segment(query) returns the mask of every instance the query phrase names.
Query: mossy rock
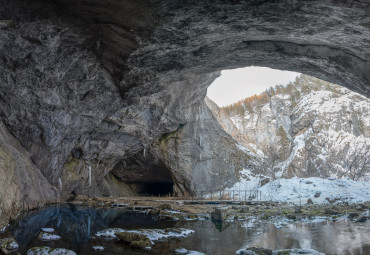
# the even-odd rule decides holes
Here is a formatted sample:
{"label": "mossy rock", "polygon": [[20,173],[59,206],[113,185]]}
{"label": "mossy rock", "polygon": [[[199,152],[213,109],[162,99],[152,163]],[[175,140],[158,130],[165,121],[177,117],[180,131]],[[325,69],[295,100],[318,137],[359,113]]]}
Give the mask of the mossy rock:
{"label": "mossy rock", "polygon": [[151,242],[149,241],[132,241],[130,244],[131,247],[137,248],[144,249],[151,246]]}
{"label": "mossy rock", "polygon": [[253,248],[248,248],[244,250],[239,251],[239,255],[273,255],[272,250],[268,250],[268,249],[252,247]]}
{"label": "mossy rock", "polygon": [[143,248],[150,247],[152,244],[149,238],[146,236],[142,234],[131,232],[120,232],[122,233],[117,233],[116,235],[120,240],[121,241],[128,243],[132,247],[139,248]]}

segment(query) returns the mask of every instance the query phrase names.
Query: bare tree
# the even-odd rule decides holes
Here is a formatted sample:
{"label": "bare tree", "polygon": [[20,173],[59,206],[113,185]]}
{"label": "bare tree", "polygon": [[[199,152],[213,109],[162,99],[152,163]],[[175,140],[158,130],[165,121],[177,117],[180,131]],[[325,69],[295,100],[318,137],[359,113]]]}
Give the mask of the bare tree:
{"label": "bare tree", "polygon": [[368,173],[370,173],[370,146],[366,144],[361,146],[357,145],[355,146],[355,150],[351,157],[347,157],[344,161],[344,165],[345,171],[339,177],[347,176],[353,180],[357,181],[358,180],[363,177]]}

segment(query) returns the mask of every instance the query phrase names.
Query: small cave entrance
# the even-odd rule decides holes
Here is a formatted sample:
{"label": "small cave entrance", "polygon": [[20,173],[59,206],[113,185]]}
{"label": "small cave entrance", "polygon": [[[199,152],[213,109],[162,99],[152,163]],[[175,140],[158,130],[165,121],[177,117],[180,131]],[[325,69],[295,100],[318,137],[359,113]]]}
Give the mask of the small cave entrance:
{"label": "small cave entrance", "polygon": [[165,182],[150,183],[146,183],[142,182],[140,183],[132,183],[131,186],[134,191],[137,195],[146,196],[173,196],[173,187],[174,183],[172,182],[163,183]]}
{"label": "small cave entrance", "polygon": [[112,172],[116,176],[118,180],[127,185],[132,191],[133,195],[144,196],[174,196],[174,187],[175,183],[170,170],[169,170],[165,164],[158,160],[154,160],[150,157],[144,158],[139,153],[139,155],[117,165]]}

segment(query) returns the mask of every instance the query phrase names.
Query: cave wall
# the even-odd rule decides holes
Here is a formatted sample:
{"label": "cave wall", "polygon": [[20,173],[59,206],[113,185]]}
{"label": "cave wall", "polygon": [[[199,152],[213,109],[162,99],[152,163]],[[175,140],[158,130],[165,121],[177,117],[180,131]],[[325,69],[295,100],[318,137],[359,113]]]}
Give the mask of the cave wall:
{"label": "cave wall", "polygon": [[[220,162],[223,155],[215,149],[206,160],[198,160],[199,156],[193,152],[198,151],[198,127],[226,138],[212,119],[202,122],[200,116],[208,113],[203,104],[207,88],[223,69],[257,65],[301,72],[348,87],[370,97],[370,40],[370,7],[367,0],[350,1],[342,0],[230,1],[169,1],[146,0],[134,1],[62,0],[48,1],[0,0],[0,117],[6,129],[19,143],[35,171],[42,173],[49,185],[57,189],[62,199],[69,197],[72,192],[79,194],[100,195],[99,186],[104,178],[118,163],[129,159],[145,148],[152,149],[171,171],[178,183],[178,191],[200,189],[201,182],[193,181],[204,178],[207,188],[216,185],[209,173],[215,166],[225,169],[226,165]],[[163,145],[162,135],[177,131],[180,125],[185,127],[178,135],[180,142],[170,140]],[[225,139],[209,137],[202,142],[205,148],[217,148],[216,142]],[[224,174],[229,178],[226,183],[235,181],[235,167],[230,167]],[[184,158],[179,160],[184,151],[192,152]],[[89,183],[89,168],[92,173],[92,184]],[[19,196],[15,201],[19,205],[23,197]],[[232,152],[236,148],[227,140]]]}

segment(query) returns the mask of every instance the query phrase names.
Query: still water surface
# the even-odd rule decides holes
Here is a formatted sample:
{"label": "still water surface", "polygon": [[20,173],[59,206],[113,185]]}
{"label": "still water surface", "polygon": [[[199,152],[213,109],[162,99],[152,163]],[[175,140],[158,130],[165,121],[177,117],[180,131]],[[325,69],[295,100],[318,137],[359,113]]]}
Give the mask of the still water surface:
{"label": "still water surface", "polygon": [[[247,247],[261,247],[269,249],[308,248],[331,255],[370,255],[370,222],[362,223],[355,223],[345,219],[334,222],[325,220],[319,222],[299,223],[290,222],[281,228],[276,228],[273,221],[258,221],[254,220],[229,222],[218,224],[209,220],[193,222],[180,222],[160,221],[153,216],[118,208],[106,209],[97,209],[78,206],[67,205],[63,206],[45,208],[26,216],[11,228],[12,233],[20,246],[20,252],[24,255],[29,248],[37,246],[45,246],[66,248],[72,250],[81,255],[95,254],[174,254],[175,249],[184,248],[214,255],[234,254],[239,249]],[[180,227],[195,230],[195,234],[183,239],[174,239],[156,243],[150,251],[135,250],[126,245],[109,240],[105,240],[94,238],[95,232],[112,227],[128,229],[153,228],[175,228]],[[53,227],[62,240],[45,242],[39,241],[37,237],[42,227]],[[91,249],[95,245],[105,246],[104,252],[96,252]]]}

